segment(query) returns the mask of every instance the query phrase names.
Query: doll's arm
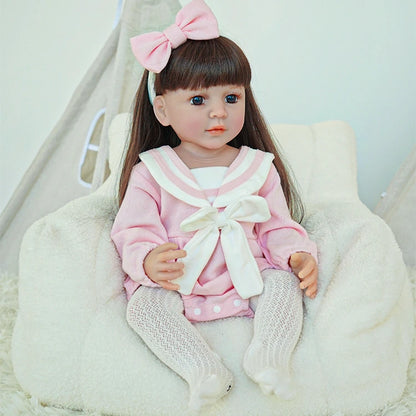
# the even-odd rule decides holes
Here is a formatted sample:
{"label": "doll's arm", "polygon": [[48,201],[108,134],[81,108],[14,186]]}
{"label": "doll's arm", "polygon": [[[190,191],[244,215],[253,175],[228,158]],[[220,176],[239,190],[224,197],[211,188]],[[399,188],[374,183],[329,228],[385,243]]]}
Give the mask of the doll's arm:
{"label": "doll's arm", "polygon": [[168,238],[166,230],[161,222],[158,205],[160,197],[159,193],[145,177],[136,168],[132,173],[129,184],[124,198],[114,222],[111,234],[114,243],[121,258],[123,271],[128,274],[131,279],[139,283],[149,286],[157,286],[159,285],[148,276],[144,268],[144,260],[154,249],[168,242]]}
{"label": "doll's arm", "polygon": [[291,218],[281,185],[279,176],[273,165],[266,181],[260,190],[259,195],[265,198],[268,204],[271,215],[271,219],[264,223],[260,223],[256,225],[259,240],[266,258],[270,263],[281,269],[291,271],[290,257],[295,253],[301,252],[308,253],[317,263],[317,251],[315,243],[310,240],[305,229],[299,224]]}

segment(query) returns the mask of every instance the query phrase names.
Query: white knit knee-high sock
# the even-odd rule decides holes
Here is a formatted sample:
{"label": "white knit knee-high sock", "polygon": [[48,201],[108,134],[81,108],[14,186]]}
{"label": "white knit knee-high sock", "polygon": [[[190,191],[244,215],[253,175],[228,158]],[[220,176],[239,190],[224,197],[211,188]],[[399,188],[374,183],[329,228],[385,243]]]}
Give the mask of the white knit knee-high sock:
{"label": "white knit knee-high sock", "polygon": [[214,402],[223,396],[232,388],[232,374],[223,364],[217,354],[212,351],[204,339],[194,326],[186,319],[183,313],[183,303],[178,293],[160,288],[152,288],[141,286],[135,293],[130,300],[127,307],[127,321],[134,331],[138,334],[157,357],[185,380],[189,384],[190,390],[189,407],[195,409]]}
{"label": "white knit knee-high sock", "polygon": [[293,274],[279,270],[267,269],[262,274],[264,281],[264,291],[258,298],[258,303],[255,311],[254,324],[254,333],[253,338],[245,354],[243,365],[248,376],[258,383],[265,394],[273,393],[282,398],[288,400],[294,397],[295,390],[291,378],[290,363],[292,354],[300,335],[303,319],[302,293],[299,287],[299,281]]}

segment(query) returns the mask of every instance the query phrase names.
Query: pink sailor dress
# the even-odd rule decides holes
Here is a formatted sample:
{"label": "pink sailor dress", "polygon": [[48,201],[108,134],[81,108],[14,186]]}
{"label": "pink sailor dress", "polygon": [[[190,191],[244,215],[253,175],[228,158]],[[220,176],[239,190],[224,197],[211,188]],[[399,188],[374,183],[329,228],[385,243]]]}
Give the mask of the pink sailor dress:
{"label": "pink sailor dress", "polygon": [[191,322],[206,321],[235,316],[254,316],[248,304],[251,297],[261,294],[263,287],[261,273],[264,269],[273,268],[290,271],[289,256],[295,252],[308,252],[316,258],[316,245],[309,239],[305,230],[291,218],[276,169],[273,164],[272,154],[242,146],[236,158],[229,167],[219,167],[190,170],[168,145],[139,154],[141,161],[133,168],[128,187],[111,232],[111,236],[121,259],[122,267],[127,276],[124,283],[128,300],[140,285],[159,287],[157,283],[149,279],[143,268],[143,261],[148,253],[161,244],[173,242],[186,251],[188,256],[179,260],[184,262],[184,276],[174,281],[179,284],[184,306],[185,315]]}

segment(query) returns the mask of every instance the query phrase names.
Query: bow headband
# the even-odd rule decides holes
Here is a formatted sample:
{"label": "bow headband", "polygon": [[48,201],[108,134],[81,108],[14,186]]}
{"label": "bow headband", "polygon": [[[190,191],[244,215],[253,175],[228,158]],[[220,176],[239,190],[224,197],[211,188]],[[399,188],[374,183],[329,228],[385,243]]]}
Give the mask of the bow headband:
{"label": "bow headband", "polygon": [[176,16],[175,23],[162,32],[152,32],[144,34],[131,38],[130,41],[133,53],[142,66],[152,72],[156,73],[160,73],[167,64],[171,54],[171,50],[176,48],[187,41],[187,39],[198,40],[205,40],[219,38],[219,32],[217,20],[210,9],[203,0],[193,0],[179,11]]}

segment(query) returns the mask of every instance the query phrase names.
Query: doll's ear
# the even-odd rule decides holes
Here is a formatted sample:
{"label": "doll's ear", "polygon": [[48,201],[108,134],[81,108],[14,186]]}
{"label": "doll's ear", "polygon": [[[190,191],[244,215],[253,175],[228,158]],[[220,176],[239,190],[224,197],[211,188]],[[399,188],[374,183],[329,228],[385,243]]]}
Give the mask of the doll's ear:
{"label": "doll's ear", "polygon": [[153,105],[153,107],[154,113],[158,121],[164,126],[168,126],[170,125],[170,121],[166,111],[166,103],[164,97],[161,95],[159,95],[154,98]]}

